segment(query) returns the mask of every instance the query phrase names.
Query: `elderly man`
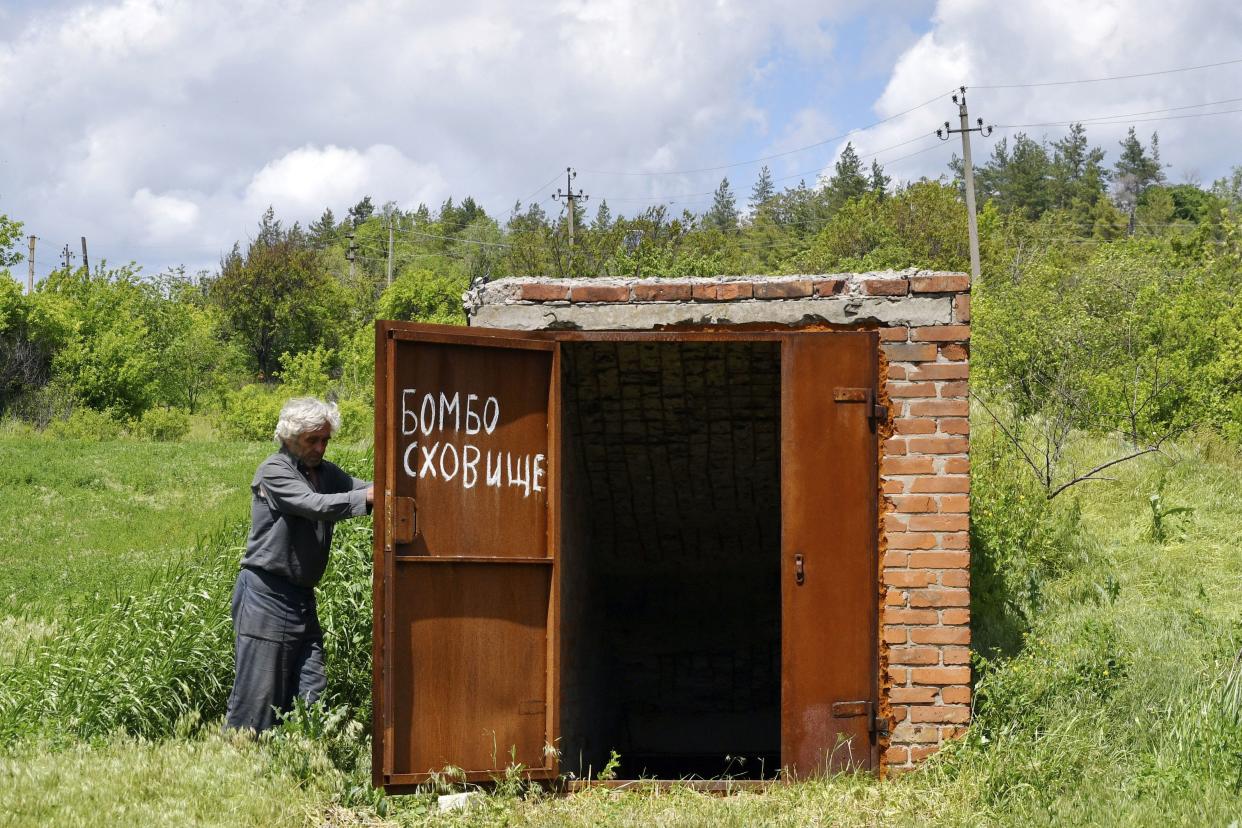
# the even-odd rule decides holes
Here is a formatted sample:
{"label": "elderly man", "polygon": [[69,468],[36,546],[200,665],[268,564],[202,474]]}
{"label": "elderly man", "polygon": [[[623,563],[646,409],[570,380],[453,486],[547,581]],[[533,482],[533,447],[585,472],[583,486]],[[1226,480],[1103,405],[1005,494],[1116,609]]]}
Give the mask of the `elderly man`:
{"label": "elderly man", "polygon": [[317,618],[314,588],[326,570],[334,522],[368,513],[373,503],[373,486],[367,481],[356,479],[323,458],[329,440],[341,425],[337,406],[312,398],[294,398],[283,406],[274,435],[282,448],[261,463],[252,481],[252,525],[232,599],[232,616],[235,634],[236,680],[228,703],[226,727],[262,731],[274,725],[276,712],[290,709],[295,696],[314,703],[326,687],[322,632]]}

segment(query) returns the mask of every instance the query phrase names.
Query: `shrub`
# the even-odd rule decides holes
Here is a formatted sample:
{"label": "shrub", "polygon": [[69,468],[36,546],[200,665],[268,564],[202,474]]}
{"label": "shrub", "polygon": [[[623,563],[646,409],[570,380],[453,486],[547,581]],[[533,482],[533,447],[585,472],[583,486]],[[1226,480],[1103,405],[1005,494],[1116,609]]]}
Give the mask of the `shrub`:
{"label": "shrub", "polygon": [[48,427],[49,434],[60,439],[92,440],[97,441],[117,439],[121,434],[122,426],[107,413],[84,407],[76,407],[67,418],[52,421]]}
{"label": "shrub", "polygon": [[230,439],[260,441],[273,439],[273,435],[285,397],[280,392],[258,385],[249,385],[226,395],[218,419],[217,426],[223,435]]}
{"label": "shrub", "polygon": [[180,409],[155,407],[147,410],[137,422],[135,430],[142,437],[161,442],[171,442],[179,440],[187,434],[190,428],[190,422],[189,413]]}

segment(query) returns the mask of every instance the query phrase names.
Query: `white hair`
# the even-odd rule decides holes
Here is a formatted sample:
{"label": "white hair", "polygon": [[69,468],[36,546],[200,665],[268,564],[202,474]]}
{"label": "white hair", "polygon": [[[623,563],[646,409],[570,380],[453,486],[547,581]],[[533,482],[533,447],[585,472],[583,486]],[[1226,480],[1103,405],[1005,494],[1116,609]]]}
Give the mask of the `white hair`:
{"label": "white hair", "polygon": [[288,400],[282,407],[274,435],[276,440],[282,443],[293,439],[305,432],[328,426],[334,436],[341,426],[339,407],[334,403],[322,401],[313,397],[296,397]]}

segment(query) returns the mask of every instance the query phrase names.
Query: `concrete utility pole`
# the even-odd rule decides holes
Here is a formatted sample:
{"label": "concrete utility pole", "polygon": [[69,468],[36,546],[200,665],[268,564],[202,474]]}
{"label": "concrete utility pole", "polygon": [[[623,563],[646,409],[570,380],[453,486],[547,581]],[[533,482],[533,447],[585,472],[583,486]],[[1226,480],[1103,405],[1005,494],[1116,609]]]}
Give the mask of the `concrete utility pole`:
{"label": "concrete utility pole", "polygon": [[35,253],[37,237],[34,235],[29,235],[29,242],[28,269],[28,295],[32,295],[34,290],[35,268]]}
{"label": "concrete utility pole", "polygon": [[388,238],[387,261],[386,271],[387,285],[391,287],[393,279],[393,254],[394,238],[393,217],[391,212],[388,217]]}
{"label": "concrete utility pole", "polygon": [[89,263],[86,236],[81,237],[82,260],[85,271],[89,276]]}
{"label": "concrete utility pole", "polygon": [[574,242],[575,205],[578,200],[586,201],[590,198],[580,188],[576,194],[572,190],[572,182],[578,174],[570,167],[566,167],[567,180],[566,191],[561,191],[559,187],[557,192],[552,198],[559,200],[564,199],[568,206],[568,243],[571,250]]}
{"label": "concrete utility pole", "polygon": [[355,281],[355,267],[356,255],[355,234],[351,232],[347,234],[348,244],[345,256],[349,264],[349,279],[351,286]]}
{"label": "concrete utility pole", "polygon": [[63,268],[67,271],[71,268],[73,255],[67,242],[62,251]]}
{"label": "concrete utility pole", "polygon": [[985,137],[992,133],[992,125],[984,127],[982,118],[978,118],[976,127],[969,126],[966,98],[966,87],[962,86],[958,94],[953,94],[952,99],[959,107],[960,129],[951,129],[948,121],[944,122],[943,128],[936,130],[936,135],[946,142],[951,134],[960,133],[962,137],[965,187],[967,210],[972,281],[980,279],[980,264],[973,170],[970,142],[970,132],[978,132]]}

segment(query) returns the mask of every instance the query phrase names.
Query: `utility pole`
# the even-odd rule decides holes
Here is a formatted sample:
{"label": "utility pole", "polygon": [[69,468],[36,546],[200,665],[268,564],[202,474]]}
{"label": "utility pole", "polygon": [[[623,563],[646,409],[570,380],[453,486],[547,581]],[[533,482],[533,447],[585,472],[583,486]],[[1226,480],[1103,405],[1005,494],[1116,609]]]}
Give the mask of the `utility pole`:
{"label": "utility pole", "polygon": [[351,232],[345,236],[348,240],[348,244],[345,256],[349,264],[349,279],[351,286],[355,281],[355,267],[356,255],[355,234]]}
{"label": "utility pole", "polygon": [[89,263],[86,237],[82,235],[81,240],[82,258],[83,266],[87,274],[89,275]]}
{"label": "utility pole", "polygon": [[386,274],[387,280],[387,285],[391,287],[393,279],[393,254],[394,238],[393,217],[391,212],[388,217],[388,239],[387,262]]}
{"label": "utility pole", "polygon": [[73,255],[67,242],[62,251],[63,269],[67,271],[71,268]]}
{"label": "utility pole", "polygon": [[936,130],[936,135],[946,142],[951,134],[960,133],[962,138],[966,202],[967,210],[972,281],[980,279],[980,264],[973,170],[970,142],[970,132],[978,132],[985,137],[991,135],[993,127],[989,124],[985,129],[982,118],[978,118],[976,127],[969,126],[966,98],[966,87],[962,86],[957,94],[952,95],[952,100],[959,106],[960,129],[952,129],[948,121],[944,122],[943,128]]}
{"label": "utility pole", "polygon": [[562,192],[559,187],[557,193],[552,196],[555,200],[565,199],[568,207],[568,247],[572,250],[574,243],[575,207],[577,201],[586,201],[590,198],[580,188],[576,194],[572,191],[572,182],[576,177],[577,173],[570,167],[566,167],[567,181],[566,190]]}
{"label": "utility pole", "polygon": [[35,253],[37,237],[34,235],[29,235],[29,242],[28,271],[28,295],[32,295],[34,290],[35,268]]}

